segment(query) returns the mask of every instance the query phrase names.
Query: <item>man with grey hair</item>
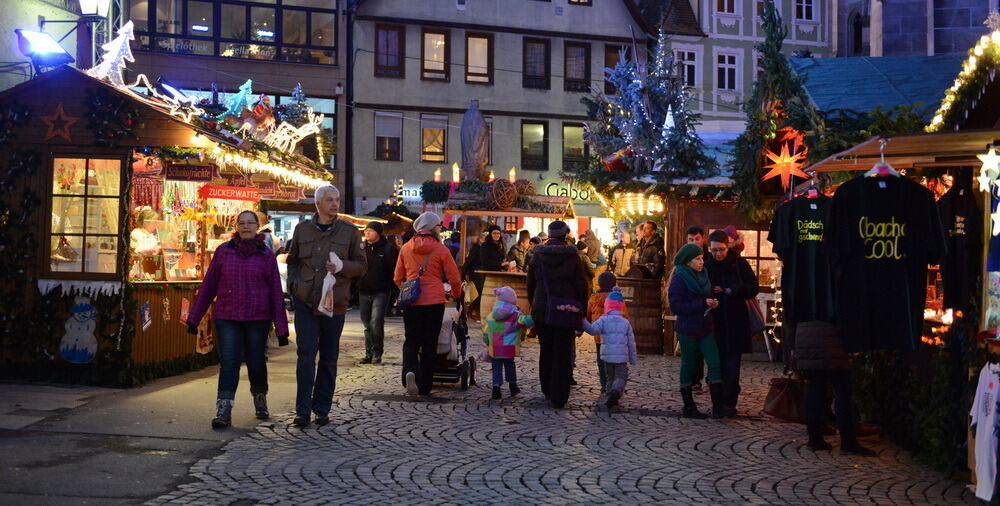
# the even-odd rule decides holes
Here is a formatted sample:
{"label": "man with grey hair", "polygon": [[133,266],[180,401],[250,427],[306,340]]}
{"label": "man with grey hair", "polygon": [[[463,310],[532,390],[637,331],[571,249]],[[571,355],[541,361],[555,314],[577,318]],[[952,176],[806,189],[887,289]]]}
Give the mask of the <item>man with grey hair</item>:
{"label": "man with grey hair", "polygon": [[[349,305],[351,279],[361,277],[367,269],[367,260],[361,245],[361,233],[353,224],[338,219],[340,204],[340,191],[331,184],[317,188],[314,197],[317,213],[295,227],[288,251],[288,291],[294,302],[297,360],[296,376],[297,380],[296,411],[293,425],[303,427],[310,423],[310,413],[315,414],[315,423],[320,426],[329,423],[329,413],[335,388],[340,339]],[[335,275],[336,283],[333,288],[333,316],[327,316],[318,310],[322,297],[323,281],[327,272]],[[317,352],[319,356],[319,368],[315,367]],[[337,256],[331,261],[331,252]]]}

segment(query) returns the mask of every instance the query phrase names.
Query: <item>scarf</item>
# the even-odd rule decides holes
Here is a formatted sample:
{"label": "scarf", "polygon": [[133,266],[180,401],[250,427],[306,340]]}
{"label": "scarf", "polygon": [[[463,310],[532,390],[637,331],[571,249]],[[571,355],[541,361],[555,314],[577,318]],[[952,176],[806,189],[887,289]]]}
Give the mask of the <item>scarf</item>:
{"label": "scarf", "polygon": [[238,235],[232,239],[235,248],[240,256],[247,257],[261,250],[264,246],[263,241],[264,237],[263,234],[257,234],[253,239],[247,240],[240,239]]}
{"label": "scarf", "polygon": [[689,290],[697,295],[706,296],[710,294],[711,287],[709,278],[707,273],[704,269],[701,271],[696,271],[685,265],[680,265],[675,267],[675,275],[679,276]]}

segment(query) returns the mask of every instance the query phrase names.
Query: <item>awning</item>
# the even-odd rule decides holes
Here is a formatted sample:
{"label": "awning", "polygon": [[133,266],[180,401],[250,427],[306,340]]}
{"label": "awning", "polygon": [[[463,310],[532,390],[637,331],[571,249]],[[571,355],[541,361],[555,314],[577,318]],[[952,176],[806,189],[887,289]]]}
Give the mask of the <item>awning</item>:
{"label": "awning", "polygon": [[[976,156],[985,153],[991,145],[1000,145],[1000,130],[969,130],[965,131],[894,135],[882,137],[874,137],[811,166],[807,171],[826,172],[861,170],[869,170],[883,155],[886,162],[898,169],[909,168],[936,167],[975,166],[980,163]],[[887,141],[884,150],[880,150],[883,139]]]}

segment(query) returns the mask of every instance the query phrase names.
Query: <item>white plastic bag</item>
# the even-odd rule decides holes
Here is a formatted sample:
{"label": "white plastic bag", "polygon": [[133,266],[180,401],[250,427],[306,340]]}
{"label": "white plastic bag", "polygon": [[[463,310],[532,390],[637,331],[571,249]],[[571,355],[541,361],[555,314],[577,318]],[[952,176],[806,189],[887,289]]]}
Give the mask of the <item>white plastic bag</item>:
{"label": "white plastic bag", "polygon": [[441,327],[439,333],[437,347],[436,351],[438,355],[448,353],[447,360],[457,360],[458,352],[457,340],[452,326],[459,316],[459,311],[455,308],[451,307],[445,309]]}
{"label": "white plastic bag", "polygon": [[[335,275],[327,271],[323,284],[319,309],[320,313],[332,318],[335,304],[333,289],[336,283]],[[343,264],[334,251],[329,252],[329,262],[335,265],[338,272],[342,269]]]}

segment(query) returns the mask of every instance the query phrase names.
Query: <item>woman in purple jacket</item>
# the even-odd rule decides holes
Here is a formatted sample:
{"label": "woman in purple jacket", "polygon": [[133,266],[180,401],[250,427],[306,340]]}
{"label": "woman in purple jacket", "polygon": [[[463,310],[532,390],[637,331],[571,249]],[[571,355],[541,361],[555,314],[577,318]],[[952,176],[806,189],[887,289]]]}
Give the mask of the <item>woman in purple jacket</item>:
{"label": "woman in purple jacket", "polygon": [[719,301],[711,296],[711,284],[704,267],[703,248],[694,244],[685,244],[673,258],[674,267],[668,286],[669,303],[671,311],[677,316],[675,327],[681,347],[682,359],[680,374],[681,391],[684,404],[683,416],[690,418],[707,418],[705,414],[699,411],[694,401],[692,389],[694,370],[703,357],[708,366],[708,377],[713,405],[713,417],[720,418],[722,413],[721,373],[719,355],[714,333],[712,310],[718,307]]}
{"label": "woman in purple jacket", "polygon": [[269,418],[266,397],[268,388],[265,355],[266,342],[272,321],[281,347],[288,344],[288,326],[278,268],[274,254],[263,243],[264,236],[257,233],[259,222],[253,211],[244,211],[237,216],[237,236],[217,248],[187,321],[189,333],[196,334],[199,323],[214,300],[214,315],[220,356],[220,371],[218,383],[217,415],[212,421],[213,428],[224,428],[230,426],[233,402],[239,381],[240,366],[245,356],[255,410],[257,419]]}

